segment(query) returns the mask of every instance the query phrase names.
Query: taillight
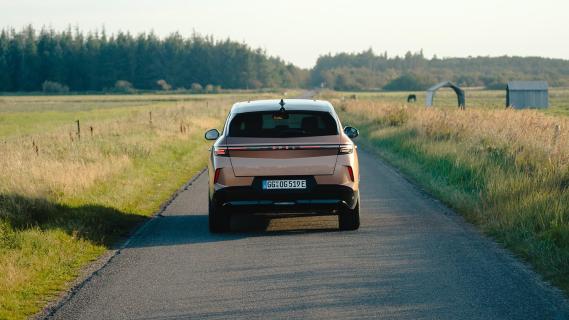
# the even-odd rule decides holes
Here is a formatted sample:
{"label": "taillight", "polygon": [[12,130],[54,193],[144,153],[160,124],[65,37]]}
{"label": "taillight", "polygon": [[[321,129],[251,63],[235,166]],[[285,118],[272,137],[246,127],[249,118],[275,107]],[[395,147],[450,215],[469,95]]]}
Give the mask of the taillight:
{"label": "taillight", "polygon": [[217,156],[227,156],[229,155],[228,151],[226,147],[214,147],[214,154]]}
{"label": "taillight", "polygon": [[351,181],[353,182],[355,181],[353,169],[351,166],[347,166],[348,171]]}
{"label": "taillight", "polygon": [[344,144],[339,146],[339,154],[349,154],[353,153],[354,147],[354,145],[352,144]]}
{"label": "taillight", "polygon": [[217,183],[219,179],[221,170],[221,168],[217,168],[215,171],[214,176],[214,183]]}

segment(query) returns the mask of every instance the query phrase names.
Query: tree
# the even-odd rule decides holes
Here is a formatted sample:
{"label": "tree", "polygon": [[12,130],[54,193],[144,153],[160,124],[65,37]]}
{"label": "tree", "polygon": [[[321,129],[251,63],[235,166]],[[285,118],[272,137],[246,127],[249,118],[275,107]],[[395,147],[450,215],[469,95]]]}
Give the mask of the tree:
{"label": "tree", "polygon": [[[38,32],[29,26],[18,32],[12,29],[0,30],[0,91],[35,91],[42,90],[42,84],[46,81],[64,83],[72,90],[80,91],[123,90],[131,91],[134,87],[148,90],[187,87],[194,83],[210,83],[229,88],[245,88],[258,81],[262,84],[258,87],[271,86],[293,87],[302,84],[308,73],[277,58],[270,57],[262,50],[229,40],[217,41],[210,37],[205,37],[195,34],[186,39],[176,32],[162,39],[152,33],[134,36],[129,33],[120,32],[110,36],[103,30],[85,34],[77,29],[68,28],[60,32],[45,28]],[[133,88],[115,86],[119,80],[131,83]]]}
{"label": "tree", "polygon": [[2,30],[0,33],[0,91],[7,91],[11,89],[11,84],[9,75],[10,71],[10,68],[7,61],[8,57],[8,50],[9,42],[8,35],[6,31]]}
{"label": "tree", "polygon": [[[521,80],[547,80],[551,86],[563,86],[569,84],[569,60],[532,57],[525,58],[519,57],[480,57],[458,58],[440,58],[435,55],[430,60],[425,57],[422,51],[414,53],[409,51],[402,57],[388,57],[387,53],[376,55],[370,49],[359,53],[339,53],[334,55],[328,54],[319,57],[315,66],[310,72],[309,82],[311,86],[319,86],[324,82],[328,88],[338,88],[353,87],[355,81],[357,90],[365,90],[381,88],[422,88],[435,83],[448,80],[467,86],[482,86],[499,89],[503,88],[507,81],[516,79]],[[414,77],[419,83],[411,84],[409,76]],[[339,84],[334,83],[339,80]]]}
{"label": "tree", "polygon": [[415,76],[410,74],[405,74],[391,81],[386,85],[384,87],[385,90],[394,91],[408,91],[423,90],[427,88],[428,84],[422,81]]}

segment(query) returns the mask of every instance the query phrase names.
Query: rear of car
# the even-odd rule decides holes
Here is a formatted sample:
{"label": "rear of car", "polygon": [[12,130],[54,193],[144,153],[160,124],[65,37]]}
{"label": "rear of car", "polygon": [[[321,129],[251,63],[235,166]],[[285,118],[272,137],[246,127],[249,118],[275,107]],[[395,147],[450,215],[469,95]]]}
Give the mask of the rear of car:
{"label": "rear of car", "polygon": [[239,103],[233,106],[221,135],[214,128],[206,133],[206,138],[216,140],[211,149],[209,165],[209,209],[210,230],[215,233],[229,230],[231,215],[239,213],[298,212],[310,214],[338,214],[341,229],[351,230],[359,228],[359,173],[356,147],[350,138],[357,136],[357,130],[350,127],[343,129],[333,108],[327,101],[300,100],[271,100]]}

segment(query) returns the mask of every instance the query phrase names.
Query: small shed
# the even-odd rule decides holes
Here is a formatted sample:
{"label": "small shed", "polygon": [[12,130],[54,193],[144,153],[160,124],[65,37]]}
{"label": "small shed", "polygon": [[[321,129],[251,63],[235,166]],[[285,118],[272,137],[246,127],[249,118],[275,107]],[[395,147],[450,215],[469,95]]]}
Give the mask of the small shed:
{"label": "small shed", "polygon": [[458,104],[460,108],[465,108],[465,95],[463,90],[459,87],[453,83],[449,81],[444,81],[433,86],[425,91],[427,92],[425,104],[427,107],[431,107],[433,104],[434,98],[436,91],[444,87],[448,87],[454,90],[457,96]]}
{"label": "small shed", "polygon": [[546,81],[511,81],[507,83],[506,106],[517,109],[528,108],[546,108],[549,106],[548,89],[548,85]]}

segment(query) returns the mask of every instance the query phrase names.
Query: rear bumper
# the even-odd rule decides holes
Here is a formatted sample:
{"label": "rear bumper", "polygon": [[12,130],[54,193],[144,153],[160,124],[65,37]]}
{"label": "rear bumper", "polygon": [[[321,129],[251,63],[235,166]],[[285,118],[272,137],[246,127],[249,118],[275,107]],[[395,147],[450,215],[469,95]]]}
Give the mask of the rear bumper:
{"label": "rear bumper", "polygon": [[254,186],[248,187],[228,187],[217,190],[213,195],[211,200],[218,205],[233,211],[242,212],[297,212],[308,213],[331,212],[342,209],[352,209],[356,206],[358,197],[358,192],[349,187],[341,185],[317,185],[305,190],[289,190],[285,191],[277,190],[262,190]]}

